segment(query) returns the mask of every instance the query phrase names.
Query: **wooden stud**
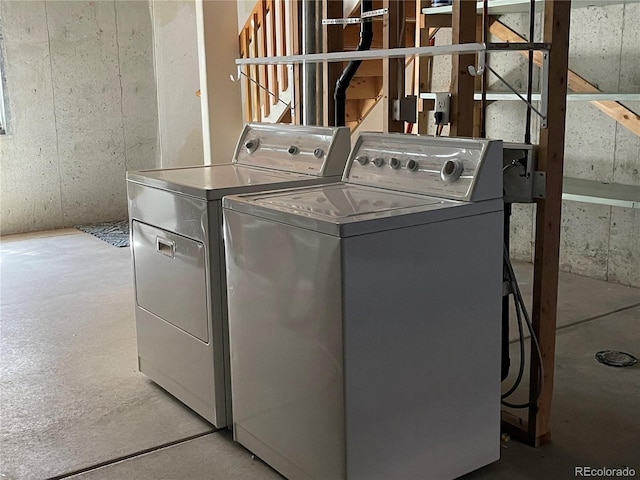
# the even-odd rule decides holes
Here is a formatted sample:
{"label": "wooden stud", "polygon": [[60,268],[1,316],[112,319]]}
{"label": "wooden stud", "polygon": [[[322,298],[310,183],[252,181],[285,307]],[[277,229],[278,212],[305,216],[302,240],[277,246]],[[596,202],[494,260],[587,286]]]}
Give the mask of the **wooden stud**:
{"label": "wooden stud", "polygon": [[[270,35],[269,38],[269,44],[268,55],[275,56],[277,55],[276,50],[276,19],[275,4],[274,0],[266,0],[266,9],[265,16],[268,12],[269,18],[268,22]],[[280,83],[277,74],[277,65],[271,65],[269,70],[273,85],[272,88],[276,96],[271,96],[271,101],[273,105],[277,105],[278,101],[277,97],[280,93]]]}
{"label": "wooden stud", "polygon": [[[547,127],[540,130],[540,142],[538,156],[538,169],[546,173],[545,198],[537,202],[532,319],[534,331],[538,339],[542,353],[542,364],[544,368],[543,389],[535,407],[529,409],[528,432],[531,443],[536,446],[550,441],[550,419],[553,387],[556,328],[562,188],[566,113],[567,73],[569,49],[569,34],[571,7],[570,2],[555,0],[545,0],[544,12],[544,42],[551,44],[549,63],[549,87]],[[530,384],[534,385],[541,367],[536,354],[531,353]]]}
{"label": "wooden stud", "polygon": [[[418,58],[418,95],[423,92],[431,92],[433,65],[433,56],[424,57]],[[433,109],[435,102],[426,100],[419,100],[418,124],[417,133],[423,135],[428,134],[429,112]],[[439,28],[428,28],[423,25],[420,31],[419,45],[423,47],[430,46],[431,42]],[[420,5],[420,10],[428,6],[427,1],[423,0]],[[422,15],[423,19],[426,16]]]}
{"label": "wooden stud", "polygon": [[[339,62],[323,62],[323,85],[324,89],[323,108],[323,116],[324,124],[328,126],[335,126],[335,102],[333,97],[336,83],[343,71],[343,65]],[[327,25],[323,27],[323,53],[343,51],[343,25]],[[344,4],[342,0],[327,0],[323,2],[323,18],[341,18],[343,14]]]}
{"label": "wooden stud", "polygon": [[[262,58],[267,56],[267,36],[266,13],[266,0],[260,0],[256,6],[258,15],[259,47],[259,54]],[[261,86],[265,88],[260,88],[261,98],[261,105],[264,109],[264,115],[269,117],[270,111],[270,94],[267,92],[270,88],[267,65],[260,65]]]}
{"label": "wooden stud", "polygon": [[[261,108],[260,110],[261,101],[260,90],[257,84],[260,82],[259,65],[253,65],[251,69],[251,75],[254,82],[251,82],[253,110],[253,121],[261,121]],[[259,57],[258,24],[258,15],[255,9],[252,18],[253,20],[251,30],[251,57],[255,58]]]}
{"label": "wooden stud", "polygon": [[483,115],[481,102],[475,101],[473,108],[473,129],[472,136],[475,138],[480,138],[481,128],[482,115]]}
{"label": "wooden stud", "polygon": [[[267,57],[267,37],[266,14],[266,0],[260,0],[256,6],[256,10],[258,21],[257,29],[259,33],[257,38],[258,40],[258,55],[261,57]],[[270,85],[268,75],[268,69],[266,65],[259,65],[262,89],[260,87],[260,106],[265,117],[268,117],[270,113],[270,96],[268,92],[270,89]]]}
{"label": "wooden stud", "polygon": [[[388,132],[403,132],[404,128],[404,122],[393,119],[393,101],[403,97],[404,95],[404,77],[405,71],[403,59],[388,58],[383,60],[383,131]],[[400,16],[403,11],[398,0],[383,0],[383,8],[389,8],[388,14],[383,22],[384,35],[383,36],[383,48],[394,48],[403,47],[405,38],[399,39],[399,27],[401,19]]]}
{"label": "wooden stud", "polygon": [[[277,28],[281,36],[278,55],[284,56],[292,53],[287,49],[286,32],[286,28],[287,24],[286,19],[286,5],[285,0],[278,0],[278,8],[279,12],[277,24]],[[286,65],[281,65],[280,67],[281,91],[286,91],[288,88],[288,69]]]}
{"label": "wooden stud", "polygon": [[[302,10],[299,2],[289,2],[290,14],[290,28],[292,52],[293,55],[299,55],[302,51],[301,47],[302,23]],[[300,64],[293,65],[293,80],[294,78],[293,90],[292,105],[301,105],[302,96],[301,93],[301,81],[302,73]],[[301,109],[299,108],[294,108],[294,118],[293,120],[295,124],[302,124]]]}
{"label": "wooden stud", "polygon": [[[253,118],[252,107],[252,94],[251,83],[248,77],[250,74],[250,68],[246,66],[241,69],[245,75],[243,78],[245,98],[245,118],[247,122],[251,121]],[[245,25],[245,27],[242,32],[242,43],[243,57],[250,58],[250,28]]]}
{"label": "wooden stud", "polygon": [[[469,65],[475,66],[476,59],[474,54],[466,54],[464,55],[452,55],[451,95],[450,112],[450,136],[465,136],[469,137],[473,135],[474,77],[466,70]],[[476,34],[476,1],[454,0],[452,16],[452,44],[474,43]]]}

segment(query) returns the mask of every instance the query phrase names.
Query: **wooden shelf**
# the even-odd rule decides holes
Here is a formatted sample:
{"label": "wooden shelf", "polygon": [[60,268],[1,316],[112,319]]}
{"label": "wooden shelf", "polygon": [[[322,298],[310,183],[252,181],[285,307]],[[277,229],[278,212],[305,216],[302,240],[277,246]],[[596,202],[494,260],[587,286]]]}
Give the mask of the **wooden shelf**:
{"label": "wooden shelf", "polygon": [[[606,93],[602,92],[594,93],[575,93],[569,92],[567,95],[567,101],[614,101],[625,102],[640,101],[640,93]],[[520,100],[518,96],[511,92],[487,92],[486,99],[490,101],[506,100],[511,101],[516,100]],[[435,100],[437,94],[430,92],[420,94],[420,99]],[[532,101],[539,101],[541,98],[541,93],[532,93]],[[474,100],[481,100],[481,93],[477,91],[474,95]],[[526,92],[519,92],[525,99],[526,97]]]}
{"label": "wooden shelf", "polygon": [[[499,15],[511,13],[527,13],[529,9],[530,0],[489,0],[489,15]],[[631,3],[636,3],[640,0],[572,0],[572,8],[582,8],[596,6],[600,7],[618,4]],[[426,15],[450,15],[452,12],[452,6],[439,6],[422,9],[422,13]],[[544,7],[544,0],[536,0],[536,12],[542,12]],[[482,13],[482,2],[477,2],[477,9],[478,13]]]}
{"label": "wooden shelf", "polygon": [[563,177],[563,191],[562,198],[566,200],[607,205],[625,208],[640,208],[640,186],[617,184],[610,184],[587,180]]}

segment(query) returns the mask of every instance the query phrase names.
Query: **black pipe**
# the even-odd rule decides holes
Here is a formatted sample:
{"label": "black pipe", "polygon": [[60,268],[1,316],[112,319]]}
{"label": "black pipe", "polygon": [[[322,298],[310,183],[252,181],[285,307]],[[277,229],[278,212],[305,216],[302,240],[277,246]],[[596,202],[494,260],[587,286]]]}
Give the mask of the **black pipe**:
{"label": "black pipe", "polygon": [[[362,61],[356,60],[349,63],[336,83],[334,94],[335,108],[335,126],[346,126],[346,113],[345,109],[346,103],[346,91],[351,81]],[[363,19],[360,32],[360,40],[358,45],[356,51],[362,51],[369,50],[371,46],[373,34],[371,19]],[[361,0],[361,18],[364,13],[372,10],[373,3],[372,0]]]}

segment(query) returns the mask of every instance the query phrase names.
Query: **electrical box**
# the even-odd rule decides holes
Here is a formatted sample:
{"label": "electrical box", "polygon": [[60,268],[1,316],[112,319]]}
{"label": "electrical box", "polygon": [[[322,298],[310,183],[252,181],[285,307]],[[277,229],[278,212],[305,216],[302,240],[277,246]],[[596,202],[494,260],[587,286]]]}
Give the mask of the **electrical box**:
{"label": "electrical box", "polygon": [[447,92],[439,92],[434,95],[436,95],[434,115],[435,115],[435,125],[445,125],[450,123],[449,116],[451,94]]}
{"label": "electrical box", "polygon": [[532,203],[538,198],[544,198],[544,173],[536,171],[537,161],[537,145],[513,143],[503,143],[503,178],[504,200],[507,203]]}
{"label": "electrical box", "polygon": [[397,121],[413,123],[417,122],[417,96],[407,96],[403,98],[392,102],[392,118]]}

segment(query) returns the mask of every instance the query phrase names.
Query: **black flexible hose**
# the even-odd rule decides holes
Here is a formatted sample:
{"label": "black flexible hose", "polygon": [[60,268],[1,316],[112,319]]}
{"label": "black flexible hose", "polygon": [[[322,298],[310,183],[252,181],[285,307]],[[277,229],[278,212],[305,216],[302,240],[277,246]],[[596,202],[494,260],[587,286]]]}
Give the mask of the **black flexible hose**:
{"label": "black flexible hose", "polygon": [[[346,126],[346,91],[350,83],[362,61],[356,60],[349,63],[336,83],[334,95],[335,105],[335,126]],[[358,45],[356,51],[362,51],[369,50],[371,46],[373,35],[372,23],[370,19],[362,20],[360,34],[360,40]],[[373,0],[361,0],[361,14],[372,10]]]}

